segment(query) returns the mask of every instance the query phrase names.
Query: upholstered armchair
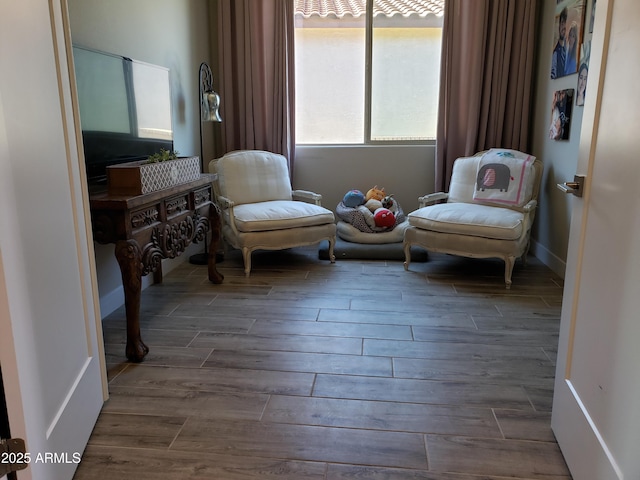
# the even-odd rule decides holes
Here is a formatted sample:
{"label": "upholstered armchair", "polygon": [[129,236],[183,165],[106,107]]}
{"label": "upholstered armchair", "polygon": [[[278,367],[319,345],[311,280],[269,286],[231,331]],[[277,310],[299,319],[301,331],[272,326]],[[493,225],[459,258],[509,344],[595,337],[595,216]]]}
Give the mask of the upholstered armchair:
{"label": "upholstered armchair", "polygon": [[216,201],[221,209],[223,221],[222,234],[226,243],[242,251],[245,275],[249,277],[251,269],[251,255],[254,250],[277,250],[318,243],[326,239],[329,243],[329,258],[332,263],[336,260],[333,252],[336,238],[336,229],[333,212],[321,206],[321,195],[303,190],[292,190],[287,162],[284,156],[265,151],[244,150],[231,152],[209,162],[209,172],[218,174],[214,186]]}
{"label": "upholstered armchair", "polygon": [[471,157],[459,158],[454,163],[449,193],[440,192],[419,197],[419,208],[408,215],[409,226],[405,232],[403,242],[405,258],[404,267],[408,271],[410,263],[410,247],[418,244],[427,250],[474,258],[502,258],[505,263],[505,288],[510,289],[515,260],[521,257],[525,265],[530,242],[530,232],[535,214],[543,167],[542,162],[534,157],[513,150],[493,149]]}

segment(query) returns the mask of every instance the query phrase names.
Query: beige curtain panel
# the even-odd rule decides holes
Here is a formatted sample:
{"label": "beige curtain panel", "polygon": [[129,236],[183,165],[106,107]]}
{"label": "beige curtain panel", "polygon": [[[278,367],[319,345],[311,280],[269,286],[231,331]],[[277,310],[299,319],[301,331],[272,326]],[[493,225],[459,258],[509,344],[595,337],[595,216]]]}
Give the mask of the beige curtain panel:
{"label": "beige curtain panel", "polygon": [[439,110],[437,133],[435,191],[448,191],[453,162],[459,157],[472,155],[479,151],[496,147],[509,148],[527,152],[530,147],[530,117],[532,113],[532,97],[535,64],[534,49],[536,42],[536,18],[539,2],[535,0],[446,0],[442,50]]}
{"label": "beige curtain panel", "polygon": [[221,74],[221,88],[222,140],[224,152],[243,149],[268,151],[285,155],[292,170],[295,149],[294,136],[294,21],[293,0],[218,0],[217,19],[219,70]]}

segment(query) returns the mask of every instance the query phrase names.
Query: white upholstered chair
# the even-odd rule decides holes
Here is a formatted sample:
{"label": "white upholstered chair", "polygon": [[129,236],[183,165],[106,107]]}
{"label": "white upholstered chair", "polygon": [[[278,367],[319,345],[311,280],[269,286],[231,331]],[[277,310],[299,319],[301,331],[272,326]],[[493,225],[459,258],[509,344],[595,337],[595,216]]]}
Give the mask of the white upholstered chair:
{"label": "white upholstered chair", "polygon": [[217,202],[222,212],[223,223],[222,234],[225,241],[230,245],[242,251],[245,275],[249,277],[251,269],[251,253],[255,250],[279,250],[293,247],[318,243],[326,239],[329,243],[329,258],[332,263],[336,260],[333,252],[336,238],[336,226],[333,212],[321,206],[321,195],[312,192],[300,190],[292,190],[287,162],[284,156],[265,151],[251,150],[243,150],[227,153],[222,158],[212,160],[209,165],[209,172],[218,174],[214,187]]}
{"label": "white upholstered chair", "polygon": [[[408,215],[409,226],[404,234],[405,271],[410,267],[410,247],[417,244],[427,250],[474,258],[502,258],[505,263],[505,288],[510,289],[513,268],[516,258],[521,258],[525,264],[530,241],[530,232],[535,214],[543,167],[541,161],[520,152],[510,151],[528,159],[517,166],[511,165],[510,176],[502,176],[499,167],[492,163],[483,169],[483,159],[490,150],[471,157],[459,158],[454,163],[449,192],[429,194],[419,198],[419,208]],[[517,190],[518,198],[513,197],[507,202],[499,196],[507,192],[501,188],[504,180]],[[501,161],[494,154],[490,161]],[[484,198],[478,198],[482,194],[488,193]]]}

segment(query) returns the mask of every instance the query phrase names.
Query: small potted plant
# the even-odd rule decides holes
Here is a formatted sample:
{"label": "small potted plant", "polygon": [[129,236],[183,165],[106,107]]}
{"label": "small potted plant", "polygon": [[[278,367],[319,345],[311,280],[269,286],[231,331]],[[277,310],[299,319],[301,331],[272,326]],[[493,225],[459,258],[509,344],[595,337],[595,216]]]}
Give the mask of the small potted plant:
{"label": "small potted plant", "polygon": [[179,152],[174,150],[170,151],[165,149],[160,149],[160,151],[155,153],[151,155],[145,160],[144,164],[163,162],[171,160],[174,160],[178,158]]}

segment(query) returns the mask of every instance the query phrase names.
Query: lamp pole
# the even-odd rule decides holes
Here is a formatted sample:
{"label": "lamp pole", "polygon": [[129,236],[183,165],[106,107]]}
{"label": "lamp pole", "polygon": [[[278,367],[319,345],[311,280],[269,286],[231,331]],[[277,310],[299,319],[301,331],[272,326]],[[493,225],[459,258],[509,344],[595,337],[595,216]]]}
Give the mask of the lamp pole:
{"label": "lamp pole", "polygon": [[[222,120],[218,111],[220,100],[219,96],[213,89],[213,77],[212,72],[208,64],[204,62],[200,64],[199,73],[199,123],[200,145],[200,152],[201,172],[204,172],[204,146],[202,126],[204,122],[221,122]],[[191,264],[204,265],[208,264],[208,256],[206,236],[205,234],[204,252],[190,256],[189,261]],[[223,259],[218,255],[216,261],[219,262]]]}

